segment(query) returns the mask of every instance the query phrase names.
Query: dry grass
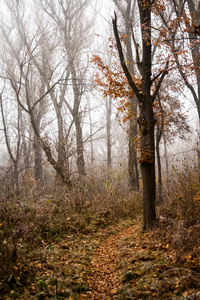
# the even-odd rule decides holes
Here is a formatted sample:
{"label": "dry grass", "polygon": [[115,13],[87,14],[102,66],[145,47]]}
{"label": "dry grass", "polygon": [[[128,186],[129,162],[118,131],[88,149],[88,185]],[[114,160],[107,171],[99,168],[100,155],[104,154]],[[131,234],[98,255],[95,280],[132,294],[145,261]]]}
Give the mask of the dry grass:
{"label": "dry grass", "polygon": [[168,200],[157,209],[159,222],[155,228],[150,232],[143,234],[141,228],[136,231],[130,236],[120,242],[118,251],[120,264],[119,265],[122,285],[118,293],[118,299],[196,299],[200,299],[200,292],[199,290],[200,282],[200,188],[199,175],[191,169],[190,172],[177,173],[171,182],[170,190],[163,197]]}
{"label": "dry grass", "polygon": [[[143,234],[141,220],[135,225],[133,233],[123,237],[119,241],[115,239],[124,227],[134,225],[131,221],[141,216],[142,206],[141,193],[130,192],[127,188],[125,181],[111,177],[107,180],[94,176],[83,181],[75,182],[73,189],[67,191],[65,186],[57,186],[41,190],[34,188],[27,190],[18,197],[13,193],[1,195],[0,216],[0,263],[1,267],[0,272],[0,294],[4,295],[1,299],[68,299],[84,299],[80,297],[89,295],[93,292],[87,280],[92,274],[91,262],[98,248],[104,253],[103,246],[113,239],[114,251],[111,244],[110,253],[118,257],[114,258],[117,263],[116,268],[116,273],[109,275],[118,278],[120,288],[115,295],[115,299],[183,299],[188,296],[192,299],[199,299],[198,288],[200,280],[200,219],[200,191],[199,178],[195,172],[177,174],[174,183],[163,198],[169,200],[158,208],[158,225],[153,231]],[[108,238],[111,234],[116,234],[112,239]]]}
{"label": "dry grass", "polygon": [[18,197],[13,193],[5,194],[1,196],[0,215],[0,263],[1,267],[0,272],[0,294],[4,295],[2,299],[12,298],[21,299],[41,299],[48,298],[64,299],[68,296],[74,297],[88,289],[86,278],[89,271],[90,258],[98,244],[110,234],[118,230],[117,224],[126,220],[134,219],[141,211],[141,194],[130,192],[116,181],[105,181],[94,177],[75,183],[74,188],[69,191],[63,185],[39,190],[33,188],[23,193]]}

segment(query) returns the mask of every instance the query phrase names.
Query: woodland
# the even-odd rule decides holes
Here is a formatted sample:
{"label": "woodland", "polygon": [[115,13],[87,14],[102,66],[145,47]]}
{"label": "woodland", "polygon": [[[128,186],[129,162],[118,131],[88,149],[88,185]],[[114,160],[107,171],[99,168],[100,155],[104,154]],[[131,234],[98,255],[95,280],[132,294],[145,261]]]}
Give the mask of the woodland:
{"label": "woodland", "polygon": [[102,300],[149,299],[200,299],[200,135],[200,0],[1,0],[0,25],[0,247],[0,300],[17,299],[92,299]]}

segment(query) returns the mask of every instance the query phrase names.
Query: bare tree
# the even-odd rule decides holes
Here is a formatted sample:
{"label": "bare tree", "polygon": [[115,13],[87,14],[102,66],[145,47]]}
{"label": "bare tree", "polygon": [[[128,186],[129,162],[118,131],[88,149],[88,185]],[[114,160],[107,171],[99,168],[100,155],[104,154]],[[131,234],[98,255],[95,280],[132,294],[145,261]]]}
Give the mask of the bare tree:
{"label": "bare tree", "polygon": [[[11,70],[10,64],[12,63],[9,57],[13,56],[13,63],[15,62],[18,68],[22,68],[22,56],[23,48],[23,44],[27,45],[26,37],[24,34],[23,30],[25,30],[23,26],[24,11],[23,2],[17,3],[13,3],[6,1],[5,2],[10,12],[12,22],[9,23],[9,25],[5,24],[1,19],[0,27],[1,33],[4,40],[4,46],[7,52],[2,54],[1,58],[5,66],[8,78],[4,78],[6,79],[17,76],[16,70]],[[33,147],[35,158],[35,179],[42,182],[42,157],[41,146],[36,136],[34,138]],[[43,113],[43,104],[41,101],[39,109],[35,111],[37,127],[40,132],[40,126],[41,120]],[[26,134],[22,134],[23,144],[24,148],[24,152],[27,154],[26,142],[24,138]],[[16,30],[19,35],[18,43],[12,35]],[[28,164],[28,157],[26,154],[25,164]],[[17,75],[22,77],[26,75],[21,71],[21,75]]]}
{"label": "bare tree", "polygon": [[12,145],[9,133],[9,127],[6,121],[6,116],[5,116],[3,100],[2,93],[0,96],[0,103],[2,119],[4,134],[7,150],[13,166],[13,174],[11,174],[11,181],[13,189],[16,190],[17,194],[19,193],[19,165],[21,150],[21,124],[20,111],[21,109],[18,105],[17,110],[16,126],[16,136],[17,138],[15,144],[17,146],[13,147]]}
{"label": "bare tree", "polygon": [[[74,151],[69,152],[69,136],[74,125],[76,136],[76,144],[77,164],[79,175],[85,175],[85,165],[83,153],[83,147],[81,105],[81,99],[86,87],[85,83],[87,68],[87,56],[83,53],[86,46],[88,46],[88,34],[91,25],[84,21],[84,15],[89,1],[78,1],[75,4],[70,1],[59,1],[55,3],[51,1],[35,1],[40,8],[38,16],[31,19],[33,27],[30,31],[27,25],[27,17],[25,11],[25,2],[21,1],[12,3],[6,0],[5,2],[10,13],[10,19],[9,26],[5,26],[3,22],[0,24],[2,36],[4,37],[4,43],[7,50],[6,55],[1,58],[7,68],[6,79],[15,93],[17,99],[20,106],[29,116],[35,136],[33,146],[35,157],[35,178],[42,180],[42,157],[41,148],[45,152],[48,160],[52,165],[63,181],[70,185],[69,157],[73,155]],[[53,120],[56,115],[57,127],[57,142],[54,134],[53,139],[55,143],[54,149],[50,144],[50,137],[48,137],[47,132],[43,132],[45,122],[44,117],[49,109],[53,106],[54,110],[49,125]],[[16,64],[16,68],[9,71],[8,62],[8,55],[12,56]],[[69,122],[66,128],[66,118]],[[82,62],[81,57],[86,61]],[[66,107],[69,113],[66,114]],[[68,117],[70,113],[72,118]]]}
{"label": "bare tree", "polygon": [[[162,31],[164,34],[162,40],[165,43],[170,46],[179,72],[186,86],[190,91],[196,104],[197,110],[200,119],[200,71],[199,73],[200,65],[199,38],[200,8],[199,1],[192,0],[180,1],[174,0],[169,2],[170,6],[170,10],[159,11],[160,17],[163,23],[163,27]],[[192,69],[193,76],[194,74],[196,78],[197,90],[194,86],[188,75]],[[186,54],[182,50],[185,48],[190,50],[190,55]],[[169,25],[173,22],[173,26]]]}
{"label": "bare tree", "polygon": [[42,0],[36,2],[53,21],[59,35],[63,47],[63,51],[66,55],[69,74],[69,80],[71,84],[71,91],[73,94],[73,101],[67,97],[63,91],[62,98],[72,116],[75,127],[76,133],[77,159],[77,164],[79,175],[85,175],[85,164],[83,150],[83,141],[81,121],[81,111],[80,113],[81,100],[85,87],[85,80],[87,69],[87,63],[81,64],[80,61],[82,56],[84,60],[87,60],[87,56],[84,57],[82,52],[88,45],[88,40],[91,23],[86,21],[84,17],[90,0],[82,1],[67,1],[69,0],[53,2],[56,1]]}

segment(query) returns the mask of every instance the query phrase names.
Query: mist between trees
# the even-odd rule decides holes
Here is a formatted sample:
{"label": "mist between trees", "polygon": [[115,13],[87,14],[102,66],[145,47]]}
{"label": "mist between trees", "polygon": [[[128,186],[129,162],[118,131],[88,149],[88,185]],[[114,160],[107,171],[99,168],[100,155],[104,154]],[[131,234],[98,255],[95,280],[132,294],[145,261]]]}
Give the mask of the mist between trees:
{"label": "mist between trees", "polygon": [[[2,189],[13,192],[17,195],[24,193],[27,182],[33,182],[36,189],[41,190],[45,187],[65,186],[67,191],[72,190],[92,176],[101,176],[103,185],[110,180],[115,186],[121,183],[130,191],[143,190],[144,229],[151,228],[156,220],[155,202],[163,202],[163,183],[169,184],[170,173],[177,162],[170,161],[172,149],[182,147],[182,152],[192,149],[199,153],[198,140],[200,99],[199,52],[199,23],[200,13],[197,1],[124,1],[113,0],[102,10],[91,0],[56,1],[52,0],[3,0],[3,12],[0,18],[0,67],[1,151],[1,168],[0,177]],[[195,104],[197,125],[191,119],[190,103],[187,98]],[[197,168],[199,157],[188,162],[189,166]],[[116,14],[109,15],[114,9]]]}

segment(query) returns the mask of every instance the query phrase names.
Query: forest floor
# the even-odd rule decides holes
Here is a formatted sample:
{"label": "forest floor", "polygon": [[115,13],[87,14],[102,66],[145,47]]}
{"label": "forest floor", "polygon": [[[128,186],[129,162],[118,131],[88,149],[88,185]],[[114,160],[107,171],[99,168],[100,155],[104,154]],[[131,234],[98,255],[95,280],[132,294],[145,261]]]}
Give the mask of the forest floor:
{"label": "forest floor", "polygon": [[142,192],[126,191],[124,185],[114,184],[104,184],[98,180],[88,181],[78,191],[76,187],[66,194],[65,187],[46,190],[32,190],[18,198],[14,193],[4,194],[0,197],[0,300],[17,299],[22,300],[69,299],[80,300],[84,299],[105,300],[146,299],[151,300],[172,299],[200,299],[200,191],[199,176],[195,182],[192,176],[190,181],[188,177],[174,187],[178,190],[172,190],[172,200],[157,208],[158,223],[152,231],[143,233],[142,226]]}
{"label": "forest floor", "polygon": [[121,221],[117,224],[105,225],[103,216],[101,219],[91,221],[91,226],[94,226],[94,230],[83,233],[72,226],[73,230],[61,236],[57,235],[49,237],[45,231],[32,241],[31,247],[21,237],[17,244],[17,258],[13,257],[12,263],[7,268],[8,273],[0,284],[0,299],[78,299],[142,299],[200,299],[200,245],[185,249],[183,253],[171,246],[170,231],[168,237],[162,235],[160,229],[147,233],[142,232],[141,219]]}

